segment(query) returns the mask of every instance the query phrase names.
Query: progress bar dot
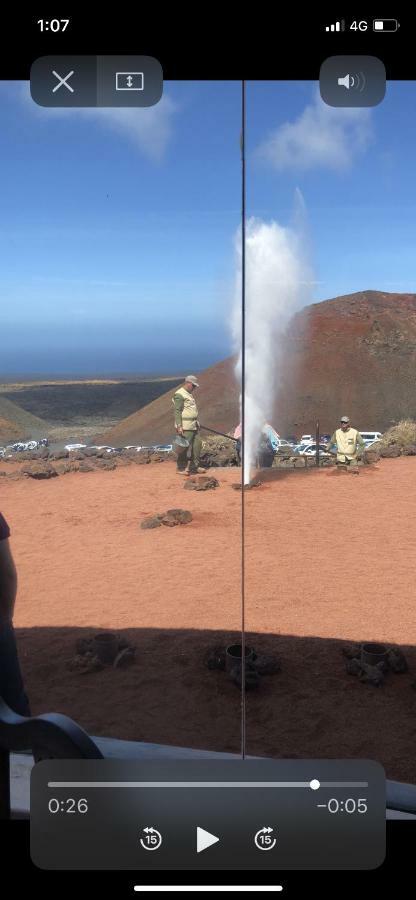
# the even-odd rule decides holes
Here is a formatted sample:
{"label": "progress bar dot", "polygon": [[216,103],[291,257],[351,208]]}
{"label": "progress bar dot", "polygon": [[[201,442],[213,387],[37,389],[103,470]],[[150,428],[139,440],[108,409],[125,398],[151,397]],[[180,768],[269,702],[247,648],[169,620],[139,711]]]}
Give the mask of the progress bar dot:
{"label": "progress bar dot", "polygon": [[313,779],[310,783],[310,787],[312,790],[316,790],[320,788],[320,783],[317,779]]}

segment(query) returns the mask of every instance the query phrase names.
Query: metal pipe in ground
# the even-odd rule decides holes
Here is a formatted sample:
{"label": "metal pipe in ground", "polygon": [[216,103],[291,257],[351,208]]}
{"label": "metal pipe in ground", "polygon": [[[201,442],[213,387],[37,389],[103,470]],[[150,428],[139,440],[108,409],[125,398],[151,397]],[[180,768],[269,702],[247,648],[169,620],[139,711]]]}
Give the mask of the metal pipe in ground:
{"label": "metal pipe in ground", "polygon": [[205,430],[214,434],[221,436],[230,440],[236,443],[238,442],[238,439],[217,430],[210,428],[206,426],[200,425],[200,430]]}
{"label": "metal pipe in ground", "polygon": [[320,423],[317,419],[316,424],[315,434],[316,442],[315,463],[317,467],[319,467],[320,461]]}

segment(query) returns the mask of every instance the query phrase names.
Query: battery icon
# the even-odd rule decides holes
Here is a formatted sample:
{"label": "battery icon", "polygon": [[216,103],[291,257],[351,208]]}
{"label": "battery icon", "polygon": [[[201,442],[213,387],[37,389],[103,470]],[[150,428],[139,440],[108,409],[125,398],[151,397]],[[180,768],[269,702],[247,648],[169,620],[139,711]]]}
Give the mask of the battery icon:
{"label": "battery icon", "polygon": [[377,32],[394,32],[398,30],[399,24],[397,20],[393,19],[377,19],[373,21],[373,30]]}

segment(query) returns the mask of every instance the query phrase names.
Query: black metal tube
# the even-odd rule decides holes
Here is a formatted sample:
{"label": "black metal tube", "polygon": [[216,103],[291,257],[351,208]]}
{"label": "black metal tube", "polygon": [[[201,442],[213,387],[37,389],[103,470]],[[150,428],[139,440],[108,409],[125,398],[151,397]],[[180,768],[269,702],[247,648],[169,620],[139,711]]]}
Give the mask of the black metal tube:
{"label": "black metal tube", "polygon": [[200,425],[200,429],[209,431],[210,432],[224,437],[237,443],[237,439],[231,436],[206,426]]}
{"label": "black metal tube", "polygon": [[317,467],[319,467],[320,459],[319,448],[320,450],[320,423],[318,419],[316,422],[316,429],[315,433],[316,443],[316,455],[315,462]]}

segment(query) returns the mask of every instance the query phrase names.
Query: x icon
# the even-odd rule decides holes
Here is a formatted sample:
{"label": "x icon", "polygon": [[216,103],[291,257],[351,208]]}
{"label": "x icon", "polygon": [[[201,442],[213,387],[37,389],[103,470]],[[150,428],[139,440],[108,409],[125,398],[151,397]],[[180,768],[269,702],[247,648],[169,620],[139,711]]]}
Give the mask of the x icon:
{"label": "x icon", "polygon": [[68,73],[65,77],[61,77],[54,69],[53,74],[58,80],[58,84],[53,88],[52,93],[55,93],[60,87],[65,86],[69,91],[73,93],[74,89],[67,82],[70,77],[74,74],[74,70]]}

